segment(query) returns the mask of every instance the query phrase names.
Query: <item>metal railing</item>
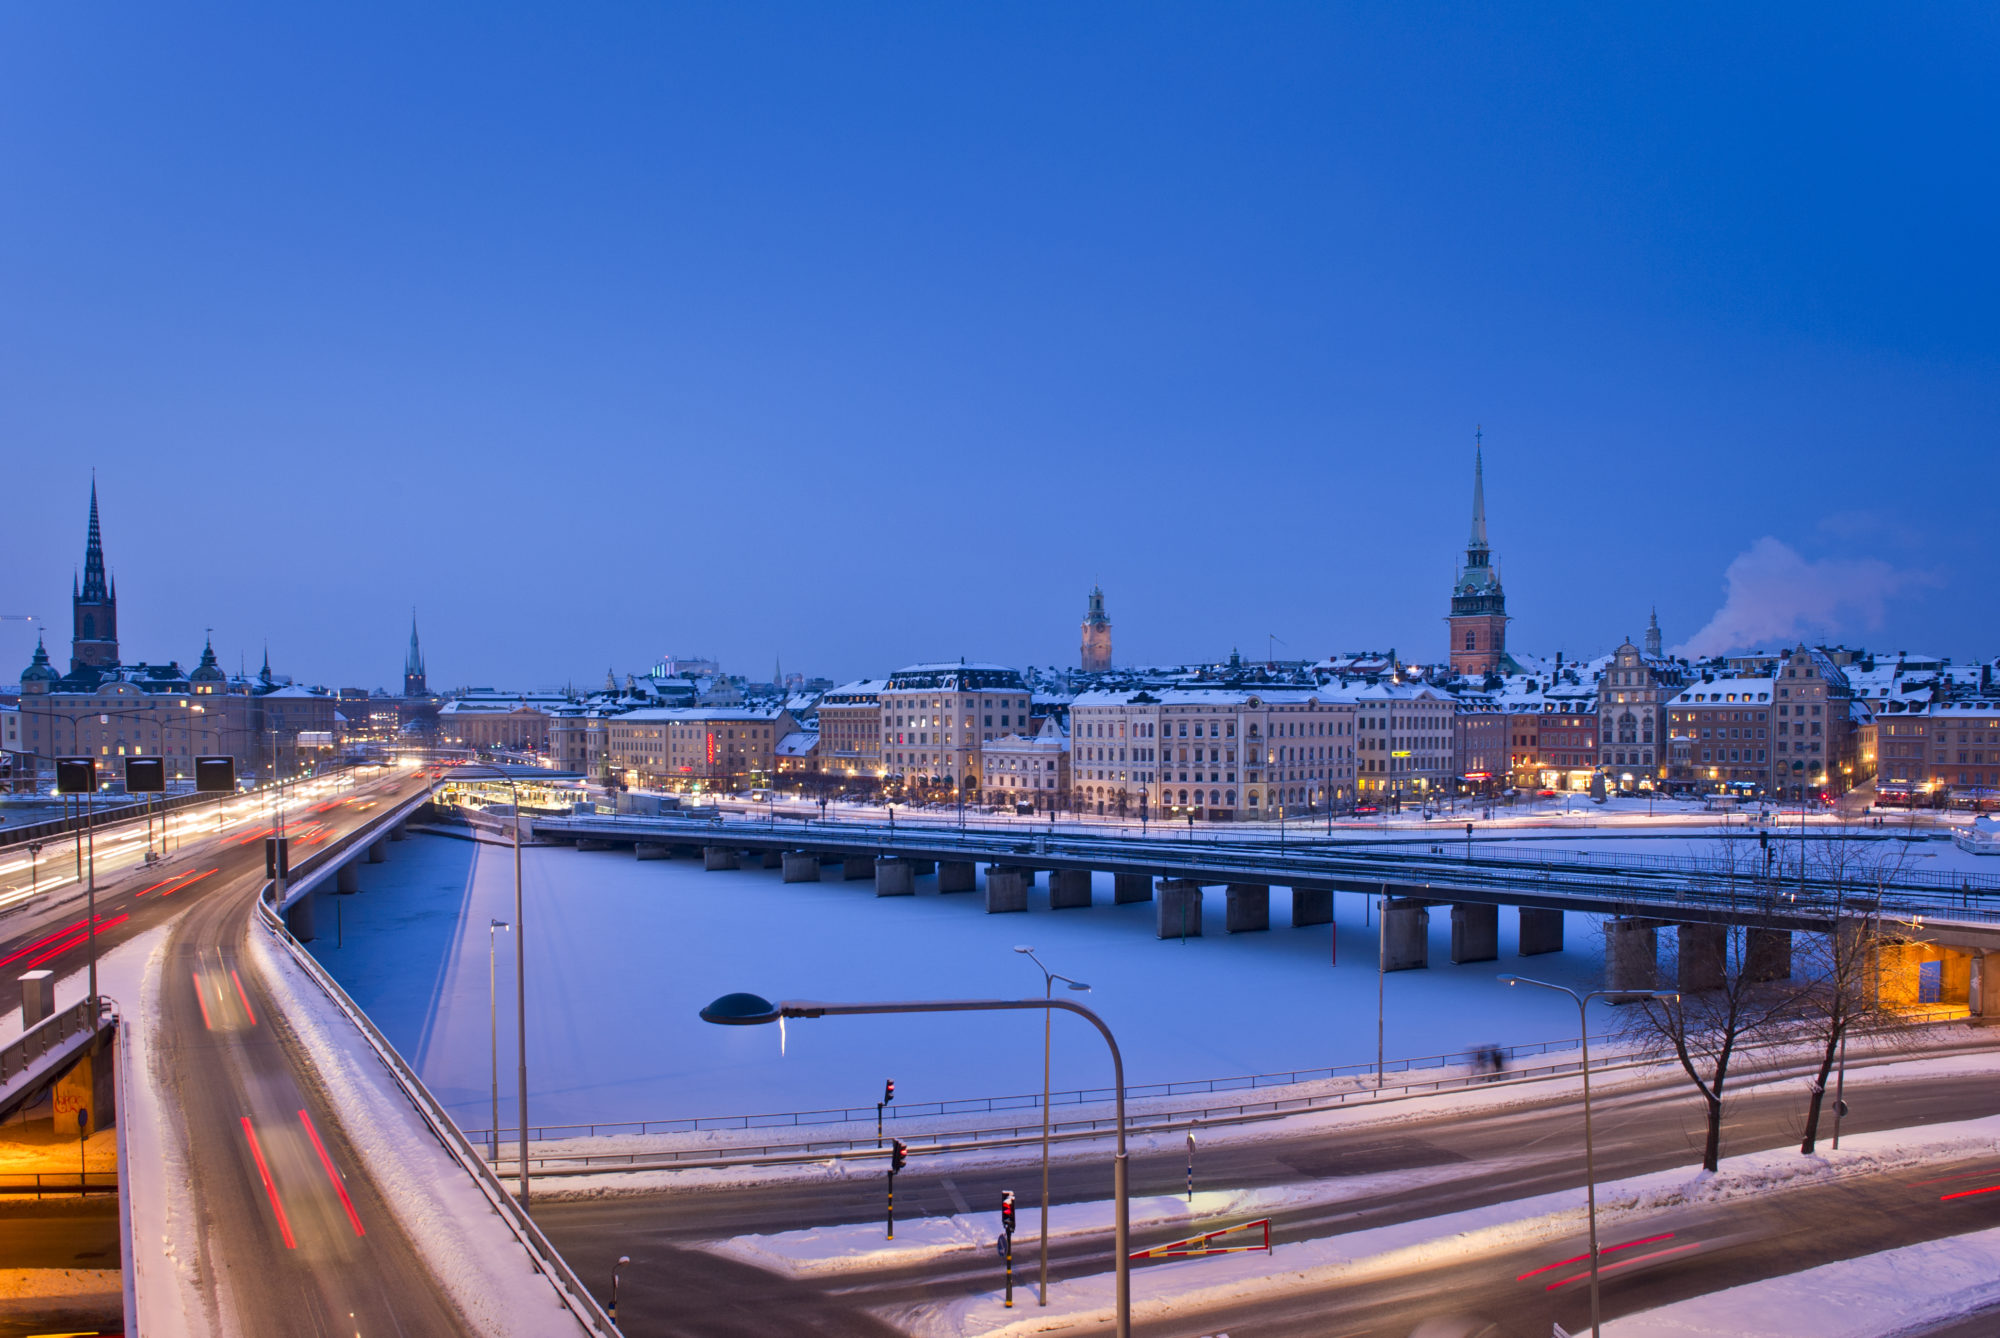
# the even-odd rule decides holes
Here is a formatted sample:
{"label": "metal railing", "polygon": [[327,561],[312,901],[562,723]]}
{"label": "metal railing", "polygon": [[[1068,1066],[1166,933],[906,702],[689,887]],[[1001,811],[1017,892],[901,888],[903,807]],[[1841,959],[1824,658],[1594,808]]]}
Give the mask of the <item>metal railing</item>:
{"label": "metal railing", "polygon": [[116,1010],[109,1000],[101,998],[94,1000],[86,999],[50,1015],[0,1049],[0,1086],[22,1075],[34,1064],[65,1043],[93,1030],[93,1019],[101,1027],[107,1015],[115,1021]]}
{"label": "metal railing", "polygon": [[120,1188],[118,1171],[100,1171],[94,1174],[79,1170],[70,1172],[32,1172],[0,1173],[0,1195],[15,1196],[33,1195],[38,1200],[47,1195],[73,1196],[117,1193]]}
{"label": "metal railing", "polygon": [[[588,1328],[600,1334],[617,1335],[621,1330],[506,1188],[383,1033],[290,932],[273,903],[274,883],[266,883],[258,895],[257,906],[261,923],[359,1031],[448,1152],[467,1171],[531,1257],[536,1267],[551,1278],[564,1305]],[[391,809],[329,849],[317,853],[296,871],[292,889],[303,894],[329,875],[344,861],[334,858],[374,839],[363,834],[407,816],[429,800],[429,793]]]}
{"label": "metal railing", "polygon": [[[529,1140],[543,1142],[574,1137],[617,1137],[816,1126],[872,1120],[878,1108],[871,1106],[716,1116],[548,1124],[529,1127]],[[1379,1068],[1372,1062],[1283,1072],[1127,1085],[1127,1101],[1288,1086],[1374,1074]],[[890,1121],[1040,1109],[1041,1093],[898,1103],[885,1106],[880,1113]],[[1468,1061],[1467,1053],[1459,1053],[1386,1060],[1380,1071],[1396,1075],[1446,1068]],[[1498,1047],[1509,1061],[1578,1049],[1578,1040],[1566,1039]],[[1111,1102],[1116,1094],[1110,1087],[1055,1092],[1050,1094],[1050,1108]],[[476,1145],[492,1136],[493,1130],[471,1127],[463,1132]],[[1607,1034],[1590,1038],[1594,1045],[1607,1048],[1620,1037]],[[502,1143],[518,1137],[518,1127],[500,1129]]]}

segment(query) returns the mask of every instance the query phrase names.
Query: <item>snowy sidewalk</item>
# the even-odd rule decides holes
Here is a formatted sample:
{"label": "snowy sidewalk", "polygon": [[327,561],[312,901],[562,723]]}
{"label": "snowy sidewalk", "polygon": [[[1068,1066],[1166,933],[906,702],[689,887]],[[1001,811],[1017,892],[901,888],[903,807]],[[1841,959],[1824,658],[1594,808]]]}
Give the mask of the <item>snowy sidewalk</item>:
{"label": "snowy sidewalk", "polygon": [[[1308,1292],[1535,1243],[1567,1239],[1584,1230],[1584,1191],[1580,1187],[1448,1214],[1278,1245],[1274,1251],[1149,1264],[1134,1284],[1134,1318],[1182,1317],[1279,1292]],[[1600,1232],[1663,1210],[1704,1206],[2000,1149],[2000,1115],[1970,1121],[1850,1136],[1841,1150],[1808,1157],[1787,1148],[1726,1159],[1716,1175],[1673,1170],[1598,1185]],[[905,1247],[882,1240],[880,1223],[736,1238],[703,1248],[798,1276],[893,1268],[989,1243],[998,1217],[974,1215],[904,1230],[929,1232]],[[883,1317],[920,1338],[992,1338],[1107,1324],[1111,1317],[1113,1276],[1101,1273],[1053,1284],[1048,1308],[1029,1318],[1003,1308],[999,1291],[898,1310]],[[1245,1196],[1214,1216],[1167,1214],[1164,1199],[1134,1203],[1135,1249],[1162,1242],[1138,1236],[1141,1223],[1165,1236],[1270,1212],[1297,1191],[1302,1202],[1325,1203],[1378,1191],[1373,1176],[1344,1185],[1270,1189]],[[1885,1333],[1888,1329],[1803,1328],[1790,1324],[1778,1327],[1631,1329],[1623,1338],[1716,1333]],[[1101,1202],[1058,1209],[1051,1222],[1056,1234],[1073,1236],[1108,1227],[1109,1205]],[[1946,1252],[1936,1267],[1969,1280],[1981,1266],[1974,1255]],[[1033,1235],[1026,1214],[1016,1246]],[[1960,1306],[1977,1303],[1962,1297],[1945,1304]]]}

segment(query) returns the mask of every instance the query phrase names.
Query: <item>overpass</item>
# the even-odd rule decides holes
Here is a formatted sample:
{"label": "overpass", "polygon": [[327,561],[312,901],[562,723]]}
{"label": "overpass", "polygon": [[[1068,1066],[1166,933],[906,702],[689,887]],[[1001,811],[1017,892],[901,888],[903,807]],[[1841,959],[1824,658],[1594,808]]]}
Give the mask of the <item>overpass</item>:
{"label": "overpass", "polygon": [[1607,986],[1646,988],[1658,977],[1657,930],[1672,925],[1681,936],[1681,987],[1695,990],[1718,982],[1724,929],[1743,926],[1757,969],[1789,976],[1794,931],[1820,932],[1867,917],[1946,950],[1954,959],[1949,988],[1975,1012],[2000,1012],[2000,968],[1984,973],[1980,959],[2000,947],[2000,878],[1904,869],[1886,856],[1898,836],[1845,833],[1812,839],[1856,842],[1847,861],[1808,859],[1782,841],[1744,842],[1734,863],[1685,857],[1456,854],[1457,840],[1442,833],[1430,849],[1370,842],[1185,835],[1176,830],[1140,837],[1073,829],[1024,832],[870,822],[588,815],[532,817],[523,821],[533,839],[592,848],[631,848],[639,858],[699,857],[709,869],[736,868],[744,861],[782,870],[787,881],[819,881],[823,865],[839,865],[841,878],[875,880],[878,895],[908,895],[917,876],[936,873],[939,892],[978,892],[977,865],[987,865],[984,890],[988,912],[1026,911],[1028,887],[1046,873],[1052,910],[1089,907],[1092,874],[1110,874],[1115,902],[1155,901],[1155,931],[1161,939],[1203,933],[1201,888],[1225,887],[1227,932],[1268,930],[1271,886],[1291,887],[1293,926],[1328,924],[1335,891],[1382,897],[1385,969],[1427,967],[1430,908],[1449,907],[1453,962],[1496,960],[1499,910],[1508,906],[1518,913],[1523,956],[1563,949],[1563,911],[1606,916]]}
{"label": "overpass", "polygon": [[[103,987],[122,996],[115,1036],[127,1333],[616,1333],[615,1326],[377,1030],[304,951],[285,921],[301,926],[322,886],[329,892],[385,846],[429,799],[429,784],[406,771],[327,803],[303,802],[290,830],[309,854],[296,865],[283,893],[264,877],[264,824],[254,819],[122,878],[99,871],[99,946],[130,949]],[[68,1008],[7,1048],[41,1063],[20,1081],[47,1082],[48,1053],[78,1044]],[[51,920],[20,911],[1,922],[0,961],[40,960]],[[75,976],[81,939],[66,924],[57,930],[58,967]],[[19,981],[8,971],[0,989],[19,998]],[[45,1042],[44,1027],[67,1028]]]}

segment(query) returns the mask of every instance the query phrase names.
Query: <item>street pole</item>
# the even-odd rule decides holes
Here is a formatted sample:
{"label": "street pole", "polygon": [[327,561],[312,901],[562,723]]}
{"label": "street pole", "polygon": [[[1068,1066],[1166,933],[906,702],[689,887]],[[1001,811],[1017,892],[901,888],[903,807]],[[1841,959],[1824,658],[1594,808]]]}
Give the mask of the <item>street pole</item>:
{"label": "street pole", "polygon": [[1591,999],[1610,998],[1631,1001],[1646,999],[1679,1001],[1680,995],[1672,991],[1595,991],[1581,995],[1566,987],[1524,977],[1502,974],[1499,979],[1510,986],[1523,983],[1569,996],[1578,1006],[1582,1078],[1590,1280],[1591,1331],[1594,1338],[1600,1338],[1600,1266],[1595,1199],[1594,1149],[1588,1047],[1587,1004]]}
{"label": "street pole", "polygon": [[1387,888],[1385,883],[1382,887],[1381,904],[1377,905],[1378,951],[1378,1058],[1377,1093],[1383,1089],[1385,1077],[1385,990],[1386,968],[1386,904]]}
{"label": "street pole", "polygon": [[[1044,1041],[1044,1085],[1041,1104],[1043,1120],[1042,1147],[1042,1176],[1040,1204],[1040,1243],[1039,1306],[1046,1306],[1048,1282],[1048,1237],[1051,1121],[1050,1116],[1052,1038],[1052,1006],[1044,1009],[1045,1030]],[[1052,987],[1054,979],[1063,979],[1071,990],[1089,993],[1089,985],[1051,971],[1042,963],[1031,946],[1018,944],[1014,950],[1028,957],[1045,976],[1045,1000],[1052,1000]]]}
{"label": "street pole", "polygon": [[530,1208],[530,1186],[528,1156],[528,1089],[526,1040],[524,924],[523,910],[521,835],[518,791],[511,776],[506,776],[513,812],[514,900],[514,937],[516,952],[517,1042],[517,1106],[520,1121],[518,1171],[520,1204],[525,1214]]}
{"label": "street pole", "polygon": [[489,920],[489,995],[491,1022],[491,1059],[492,1111],[490,1143],[492,1160],[497,1164],[500,1123],[499,1110],[499,1076],[497,1038],[497,931],[510,928],[507,922]]}
{"label": "street pole", "polygon": [[[94,832],[91,820],[94,816],[94,789],[85,796],[85,825],[88,854],[87,862],[89,883],[87,907],[89,948],[88,995],[94,1003],[98,996],[97,961],[97,919],[95,911],[94,848]],[[98,1029],[98,1010],[93,1006],[91,1013],[93,1033]]]}

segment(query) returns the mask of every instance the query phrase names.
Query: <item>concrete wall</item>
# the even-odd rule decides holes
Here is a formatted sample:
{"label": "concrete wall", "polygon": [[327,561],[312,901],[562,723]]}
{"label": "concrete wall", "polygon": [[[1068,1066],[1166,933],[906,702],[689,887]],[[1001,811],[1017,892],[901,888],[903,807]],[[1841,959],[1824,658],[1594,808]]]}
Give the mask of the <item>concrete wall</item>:
{"label": "concrete wall", "polygon": [[1637,919],[1616,919],[1605,923],[1605,988],[1612,990],[1652,990],[1658,988],[1657,921]]}
{"label": "concrete wall", "polygon": [[1051,873],[1050,890],[1051,909],[1089,908],[1092,904],[1092,876],[1088,870],[1056,870]]}
{"label": "concrete wall", "polygon": [[1294,885],[1292,889],[1292,913],[1291,922],[1294,927],[1301,927],[1332,923],[1334,918],[1333,909],[1333,894],[1332,889],[1302,887]]}
{"label": "concrete wall", "polygon": [[1498,959],[1498,905],[1468,903],[1453,905],[1451,911],[1451,959],[1454,964],[1493,961]]}
{"label": "concrete wall", "polygon": [[1230,933],[1265,931],[1269,929],[1270,890],[1268,885],[1242,884],[1228,884],[1226,895],[1225,932]]}
{"label": "concrete wall", "polygon": [[1409,899],[1389,899],[1381,905],[1381,970],[1392,971],[1428,968],[1429,911],[1426,903]]}
{"label": "concrete wall", "polygon": [[1201,936],[1203,904],[1199,885],[1186,880],[1162,879],[1156,884],[1156,938],[1163,939]]}
{"label": "concrete wall", "polygon": [[876,859],[874,871],[878,897],[914,895],[914,871],[907,861],[888,858]]}
{"label": "concrete wall", "polygon": [[987,872],[986,889],[986,910],[988,914],[999,913],[1026,912],[1027,907],[1027,892],[1029,884],[1026,870],[1015,868],[990,865]]}

